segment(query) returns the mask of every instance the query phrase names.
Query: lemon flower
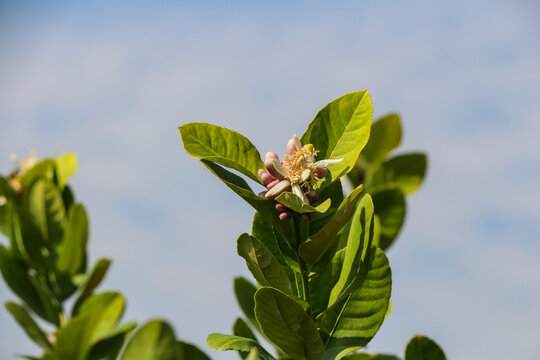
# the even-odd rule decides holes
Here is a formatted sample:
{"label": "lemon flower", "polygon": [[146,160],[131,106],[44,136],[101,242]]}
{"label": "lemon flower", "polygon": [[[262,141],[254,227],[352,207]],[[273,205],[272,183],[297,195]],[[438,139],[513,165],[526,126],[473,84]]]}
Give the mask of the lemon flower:
{"label": "lemon flower", "polygon": [[[299,197],[306,205],[319,199],[315,191],[314,187],[318,181],[326,176],[328,165],[340,162],[344,159],[329,159],[317,161],[315,158],[318,152],[312,144],[302,145],[296,134],[287,142],[287,153],[281,162],[275,152],[267,152],[264,161],[267,171],[259,169],[258,176],[269,191],[260,194],[269,199],[273,199],[283,192],[290,191]],[[290,216],[287,210],[282,204],[277,204],[276,208],[281,212],[280,219],[284,220]]]}

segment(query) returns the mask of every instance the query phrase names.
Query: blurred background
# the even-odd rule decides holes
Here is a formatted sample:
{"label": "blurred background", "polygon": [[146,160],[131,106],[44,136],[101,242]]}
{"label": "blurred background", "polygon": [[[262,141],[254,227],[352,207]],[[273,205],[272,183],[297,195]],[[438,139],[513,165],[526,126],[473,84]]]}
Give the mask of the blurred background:
{"label": "blurred background", "polygon": [[[114,264],[102,289],[119,289],[129,299],[125,319],[144,320],[155,316],[170,319],[180,338],[204,346],[207,333],[228,331],[239,312],[232,290],[233,276],[249,276],[243,260],[235,254],[236,237],[250,228],[252,209],[184,152],[176,126],[189,122],[209,122],[237,130],[247,136],[263,153],[271,150],[282,154],[292,133],[302,134],[318,109],[335,98],[353,90],[368,89],[373,97],[376,117],[397,110],[402,116],[405,138],[399,151],[424,150],[429,154],[428,176],[422,189],[409,199],[406,225],[389,255],[393,270],[393,311],[367,350],[401,354],[410,336],[423,332],[441,344],[449,359],[540,359],[540,141],[540,4],[536,1],[452,1],[363,2],[283,1],[207,1],[163,1],[150,3],[119,1],[67,2],[0,2],[0,171],[6,175],[12,168],[8,154],[24,157],[34,148],[42,157],[73,151],[79,155],[79,170],[72,182],[78,200],[86,204],[91,220],[90,258],[113,257]],[[13,353],[39,353],[3,308],[0,312],[0,359],[13,358]],[[237,354],[205,350],[216,359],[237,359]],[[0,301],[15,298],[0,282]]]}

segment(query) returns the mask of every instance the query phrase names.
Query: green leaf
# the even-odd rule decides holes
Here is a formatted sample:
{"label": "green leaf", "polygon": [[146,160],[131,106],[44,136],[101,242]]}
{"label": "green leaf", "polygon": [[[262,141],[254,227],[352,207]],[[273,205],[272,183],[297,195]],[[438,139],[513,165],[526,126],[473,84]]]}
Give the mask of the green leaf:
{"label": "green leaf", "polygon": [[33,285],[29,274],[28,273],[29,270],[27,266],[23,261],[16,259],[12,252],[1,244],[0,245],[0,270],[5,281],[12,291],[20,298],[40,317],[44,318],[46,317],[44,307],[39,299],[39,295]]}
{"label": "green leaf", "polygon": [[221,351],[234,350],[242,352],[250,352],[254,347],[258,349],[261,357],[265,360],[270,360],[274,358],[271,355],[255,341],[251,339],[243,337],[216,333],[211,333],[208,337],[206,342],[208,347],[215,350]]}
{"label": "green leaf", "polygon": [[346,174],[354,165],[361,151],[367,142],[369,137],[373,113],[373,107],[371,98],[367,90],[347,94],[331,102],[318,112],[301,139],[302,144],[312,143],[319,152],[317,159],[343,159],[343,161],[329,166],[329,174],[326,179],[331,182]]}
{"label": "green leaf", "polygon": [[385,250],[391,246],[401,230],[405,218],[406,208],[405,198],[401,190],[395,189],[387,189],[385,190],[378,191],[372,194],[376,213],[380,221],[380,234],[375,245]]}
{"label": "green leaf", "polygon": [[125,307],[125,300],[121,294],[113,292],[106,292],[92,297],[82,306],[78,315],[70,320],[67,325],[59,330],[56,344],[58,355],[61,360],[81,360],[86,359],[93,345],[107,336],[111,331],[122,315]]}
{"label": "green leaf", "polygon": [[291,271],[286,268],[289,267],[294,267],[295,264],[298,271],[299,269],[298,265],[296,262],[294,251],[289,246],[286,240],[282,236],[277,236],[271,222],[267,221],[259,212],[255,212],[252,225],[252,235],[260,241],[266,247],[285,269],[285,271]]}
{"label": "green leaf", "polygon": [[320,271],[311,276],[309,284],[311,290],[311,294],[310,298],[312,306],[312,312],[315,317],[322,312],[327,309],[331,291],[333,287],[337,282],[340,276],[346,249],[341,249],[334,254],[334,256],[328,264]]}
{"label": "green leaf", "polygon": [[44,279],[36,274],[30,276],[30,280],[33,286],[36,290],[41,303],[43,304],[45,313],[44,319],[58,326],[60,325],[60,316],[62,312],[62,307],[57,298],[49,287],[49,286]]}
{"label": "green leaf", "polygon": [[306,204],[296,195],[290,192],[284,192],[275,198],[275,200],[293,211],[300,213],[313,213],[311,212],[325,213],[329,209],[331,204],[331,200],[327,199],[318,205],[314,207],[310,205]]}
{"label": "green leaf", "polygon": [[50,248],[56,247],[61,241],[63,236],[66,220],[66,215],[62,198],[57,188],[50,182],[38,178],[25,193],[25,198],[26,208],[32,222],[39,231],[41,238]]}
{"label": "green leaf", "polygon": [[56,164],[55,160],[47,159],[43,159],[29,169],[19,178],[23,188],[29,188],[32,183],[38,179],[42,179],[50,181],[54,181],[54,171]]}
{"label": "green leaf", "polygon": [[442,349],[432,340],[425,336],[419,335],[415,335],[409,342],[406,348],[405,355],[405,360],[446,360],[446,357]]}
{"label": "green leaf", "polygon": [[57,266],[59,272],[68,274],[72,276],[83,271],[86,263],[86,247],[88,239],[88,219],[84,207],[80,204],[76,204],[70,209],[67,227],[59,251],[59,256]]}
{"label": "green leaf", "polygon": [[349,353],[359,349],[367,344],[375,335],[384,321],[389,302],[391,290],[391,270],[387,259],[383,251],[377,248],[373,248],[369,270],[361,286],[354,291],[340,306],[335,306],[321,321],[321,331],[327,335],[325,360],[338,360]]}
{"label": "green leaf", "polygon": [[12,200],[14,193],[12,188],[7,179],[1,176],[0,177],[0,232],[9,237],[10,232],[9,227],[9,218],[8,220],[9,212],[9,204]]}
{"label": "green leaf", "polygon": [[255,314],[264,335],[287,355],[294,356],[311,360],[323,359],[324,353],[324,347],[315,325],[310,317],[296,301],[284,293],[276,289],[267,287],[263,287],[256,292],[255,299]]}
{"label": "green leaf", "polygon": [[178,351],[174,332],[170,325],[164,321],[160,320],[152,320],[147,323],[137,330],[128,343],[120,359],[123,360],[178,360]]}
{"label": "green leaf", "polygon": [[91,272],[83,283],[80,288],[80,294],[75,303],[72,310],[72,316],[76,315],[80,307],[93,293],[93,292],[101,282],[105,276],[108,269],[111,263],[111,259],[102,258],[96,262]]}
{"label": "green leaf", "polygon": [[126,341],[137,325],[135,322],[130,322],[116,328],[109,333],[93,345],[90,350],[86,360],[116,360]]}
{"label": "green leaf", "polygon": [[401,123],[399,114],[392,113],[380,118],[373,123],[369,139],[365,147],[360,154],[362,158],[369,163],[373,163],[383,159],[393,150],[398,147],[401,141],[402,132],[401,127]]}
{"label": "green leaf", "polygon": [[178,360],[210,360],[210,358],[202,351],[192,344],[180,341],[177,341]]}
{"label": "green leaf", "polygon": [[11,302],[6,302],[4,305],[7,310],[13,317],[31,339],[40,346],[47,351],[53,351],[52,345],[47,338],[46,334],[42,331],[38,325],[32,317],[24,307],[18,304]]}
{"label": "green leaf", "polygon": [[332,244],[335,240],[336,236],[347,223],[354,212],[358,201],[362,192],[362,185],[360,185],[347,196],[340,205],[334,216],[324,225],[320,231],[313,235],[306,241],[299,246],[299,253],[305,262],[309,270],[311,270],[313,266],[321,257]]}
{"label": "green leaf", "polygon": [[374,227],[373,224],[373,213],[374,209],[372,200],[369,194],[365,194],[359,202],[354,214],[343,233],[342,237],[347,240],[340,276],[337,282],[334,286],[330,294],[328,306],[330,307],[348,297],[364,280],[369,268],[369,253],[372,244]]}
{"label": "green leaf", "polygon": [[426,155],[422,153],[411,153],[397,156],[385,161],[376,168],[371,176],[368,176],[366,183],[366,189],[371,192],[383,188],[399,188],[407,195],[417,190],[422,183],[425,175],[427,160]]}
{"label": "green leaf", "polygon": [[382,354],[374,354],[360,353],[356,353],[344,357],[341,359],[346,360],[400,360],[400,358],[396,356],[392,355]]}
{"label": "green leaf", "polygon": [[77,171],[78,165],[78,161],[76,155],[73,153],[67,153],[56,159],[56,172],[58,184],[58,187],[62,189],[67,184],[67,180]]}
{"label": "green leaf", "polygon": [[318,232],[331,218],[335,213],[343,201],[344,197],[341,181],[335,181],[321,189],[318,189],[318,194],[320,197],[319,201],[323,202],[330,198],[331,203],[331,207],[324,213],[314,213],[312,214],[309,228],[310,234],[308,235],[312,235]]}
{"label": "green leaf", "polygon": [[244,179],[226,170],[220,166],[210,161],[204,160],[200,161],[216,176],[222,181],[232,190],[246,201],[268,221],[272,223],[274,228],[282,234],[286,239],[291,237],[290,223],[279,220],[278,216],[279,214],[275,208],[275,203],[267,199],[254,193]]}
{"label": "green leaf", "polygon": [[236,277],[234,280],[234,290],[237,301],[242,311],[250,323],[258,330],[260,330],[259,324],[255,318],[254,309],[255,306],[254,297],[257,290],[257,287],[248,280],[242,277]]}
{"label": "green leaf", "polygon": [[264,164],[261,160],[260,154],[253,144],[244,136],[236,132],[223,127],[205,123],[191,123],[180,126],[179,129],[184,147],[187,153],[193,157],[208,160],[236,170],[249,177],[253,180],[259,183],[261,182],[257,175],[258,169],[265,169]]}
{"label": "green leaf", "polygon": [[237,246],[238,254],[246,260],[247,267],[261,286],[271,286],[283,291],[284,292],[292,295],[292,289],[291,284],[287,275],[277,260],[273,256],[269,250],[258,240],[254,237],[244,233],[238,239]]}
{"label": "green leaf", "polygon": [[257,341],[255,334],[252,331],[248,324],[241,318],[237,318],[234,324],[233,325],[233,335],[248,338]]}

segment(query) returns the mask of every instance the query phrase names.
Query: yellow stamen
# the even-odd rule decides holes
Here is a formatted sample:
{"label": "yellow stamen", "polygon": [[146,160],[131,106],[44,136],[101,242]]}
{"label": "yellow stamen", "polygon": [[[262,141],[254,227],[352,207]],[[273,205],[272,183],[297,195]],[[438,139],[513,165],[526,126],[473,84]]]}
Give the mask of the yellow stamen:
{"label": "yellow stamen", "polygon": [[314,146],[312,144],[308,144],[307,143],[306,148],[309,152],[312,152],[314,150]]}
{"label": "yellow stamen", "polygon": [[303,154],[303,152],[302,151],[298,151],[295,155],[296,155],[296,158],[300,158]]}

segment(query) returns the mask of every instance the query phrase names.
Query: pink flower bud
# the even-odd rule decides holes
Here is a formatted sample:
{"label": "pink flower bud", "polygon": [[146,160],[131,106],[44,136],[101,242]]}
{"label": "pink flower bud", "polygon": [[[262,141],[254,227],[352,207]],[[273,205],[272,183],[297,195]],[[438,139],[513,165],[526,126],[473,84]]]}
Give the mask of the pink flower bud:
{"label": "pink flower bud", "polygon": [[287,154],[290,155],[296,154],[297,152],[301,150],[302,146],[297,136],[295,135],[288,141],[287,146]]}
{"label": "pink flower bud", "polygon": [[287,208],[282,204],[279,203],[275,205],[276,210],[277,210],[282,213],[287,211]]}
{"label": "pink flower bud", "polygon": [[267,189],[271,189],[281,181],[277,179],[276,179],[274,180],[273,180],[269,183],[266,185]]}
{"label": "pink flower bud", "polygon": [[272,175],[265,170],[261,169],[260,169],[258,173],[258,175],[264,185],[267,186],[267,185],[275,180],[276,180]]}
{"label": "pink flower bud", "polygon": [[317,168],[313,173],[318,179],[322,179],[323,178],[327,175],[328,171],[328,169],[326,168]]}
{"label": "pink flower bud", "polygon": [[259,193],[258,192],[258,196],[265,197],[265,196],[267,192],[268,191],[263,191]]}
{"label": "pink flower bud", "polygon": [[309,199],[311,204],[319,200],[320,197],[314,189],[311,189],[306,195]]}
{"label": "pink flower bud", "polygon": [[272,152],[266,152],[265,159],[264,163],[268,171],[271,175],[277,179],[282,180],[288,175],[287,169],[279,162],[279,158],[276,153]]}
{"label": "pink flower bud", "polygon": [[279,219],[283,221],[288,219],[289,217],[290,219],[290,213],[286,212],[283,213],[282,212],[279,216]]}

